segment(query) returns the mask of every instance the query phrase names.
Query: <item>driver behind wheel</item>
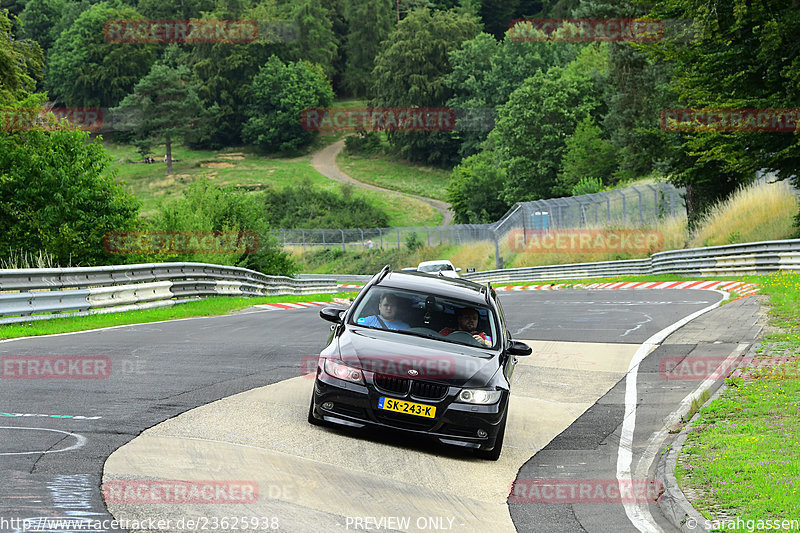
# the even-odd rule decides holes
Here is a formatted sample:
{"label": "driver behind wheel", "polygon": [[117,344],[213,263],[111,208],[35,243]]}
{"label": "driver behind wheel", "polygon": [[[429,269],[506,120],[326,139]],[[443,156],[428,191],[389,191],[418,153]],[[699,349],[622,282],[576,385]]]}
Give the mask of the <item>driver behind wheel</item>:
{"label": "driver behind wheel", "polygon": [[492,342],[491,337],[484,332],[478,332],[477,330],[479,319],[479,313],[475,308],[469,307],[465,307],[458,310],[457,317],[458,329],[445,328],[440,331],[441,335],[446,336],[456,331],[464,331],[470,333],[476,341],[485,346],[491,346]]}

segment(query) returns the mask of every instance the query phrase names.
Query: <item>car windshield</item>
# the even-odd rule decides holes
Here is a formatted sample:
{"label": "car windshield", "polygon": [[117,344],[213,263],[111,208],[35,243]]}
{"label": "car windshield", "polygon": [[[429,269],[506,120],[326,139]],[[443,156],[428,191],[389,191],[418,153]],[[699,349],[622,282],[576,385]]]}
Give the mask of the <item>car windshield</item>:
{"label": "car windshield", "polygon": [[444,263],[437,263],[439,264],[424,265],[419,267],[418,270],[422,272],[435,272],[447,270],[453,270],[453,267],[451,265]]}
{"label": "car windshield", "polygon": [[378,329],[382,329],[434,339],[445,342],[487,348],[494,348],[499,344],[495,316],[490,308],[430,293],[380,287],[372,287],[360,302],[352,315],[351,324]]}

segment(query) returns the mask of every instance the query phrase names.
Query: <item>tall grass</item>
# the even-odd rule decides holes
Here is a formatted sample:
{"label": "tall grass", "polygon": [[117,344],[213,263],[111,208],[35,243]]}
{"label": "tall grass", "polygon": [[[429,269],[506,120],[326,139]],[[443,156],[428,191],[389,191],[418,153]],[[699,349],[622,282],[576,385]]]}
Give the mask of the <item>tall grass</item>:
{"label": "tall grass", "polygon": [[754,184],[741,188],[727,199],[715,205],[701,220],[690,242],[691,247],[709,246],[791,238],[797,231],[792,221],[797,214],[800,203],[798,196],[785,181],[770,184]]}
{"label": "tall grass", "polygon": [[[596,226],[589,226],[580,230],[596,230],[611,233],[618,231],[623,232],[627,230],[641,230],[647,232],[656,232],[660,234],[659,246],[652,246],[631,252],[626,252],[610,250],[584,251],[579,250],[564,252],[546,252],[530,249],[519,251],[515,250],[510,241],[511,235],[501,241],[500,252],[505,261],[505,267],[519,267],[607,261],[646,258],[652,254],[660,251],[684,248],[688,239],[688,231],[686,219],[678,215],[664,218],[656,223],[642,228],[631,226],[624,226],[616,225],[612,227]],[[563,230],[569,232],[576,231],[573,229]]]}
{"label": "tall grass", "polygon": [[39,250],[35,253],[26,251],[10,250],[7,258],[0,258],[0,269],[6,269],[55,268],[63,266],[72,266],[71,261],[66,265],[59,265],[52,254],[46,251]]}

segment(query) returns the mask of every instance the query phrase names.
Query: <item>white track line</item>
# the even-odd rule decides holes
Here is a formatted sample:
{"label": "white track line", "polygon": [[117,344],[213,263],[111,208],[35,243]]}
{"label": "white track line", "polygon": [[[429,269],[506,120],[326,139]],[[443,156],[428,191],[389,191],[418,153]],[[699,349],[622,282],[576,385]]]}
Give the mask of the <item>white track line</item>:
{"label": "white track line", "polygon": [[[652,350],[670,334],[695,318],[721,305],[728,295],[721,291],[715,291],[722,294],[723,298],[718,302],[689,315],[656,333],[646,340],[637,350],[630,363],[626,378],[625,403],[625,411],[618,450],[617,467],[617,477],[620,487],[632,486],[632,466],[633,454],[632,450],[637,408],[637,381],[639,364]],[[632,524],[641,532],[663,531],[653,519],[648,509],[642,507],[641,503],[624,503],[625,512]]]}

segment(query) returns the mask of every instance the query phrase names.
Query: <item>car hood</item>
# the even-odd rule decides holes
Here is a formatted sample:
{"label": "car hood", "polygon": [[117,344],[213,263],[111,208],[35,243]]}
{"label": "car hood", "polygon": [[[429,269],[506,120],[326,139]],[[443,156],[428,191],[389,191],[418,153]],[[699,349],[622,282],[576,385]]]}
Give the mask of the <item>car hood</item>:
{"label": "car hood", "polygon": [[339,355],[348,365],[373,373],[397,377],[429,380],[461,387],[482,387],[488,384],[499,368],[499,354],[464,345],[459,345],[400,333],[360,328],[354,328],[342,334],[339,340]]}

